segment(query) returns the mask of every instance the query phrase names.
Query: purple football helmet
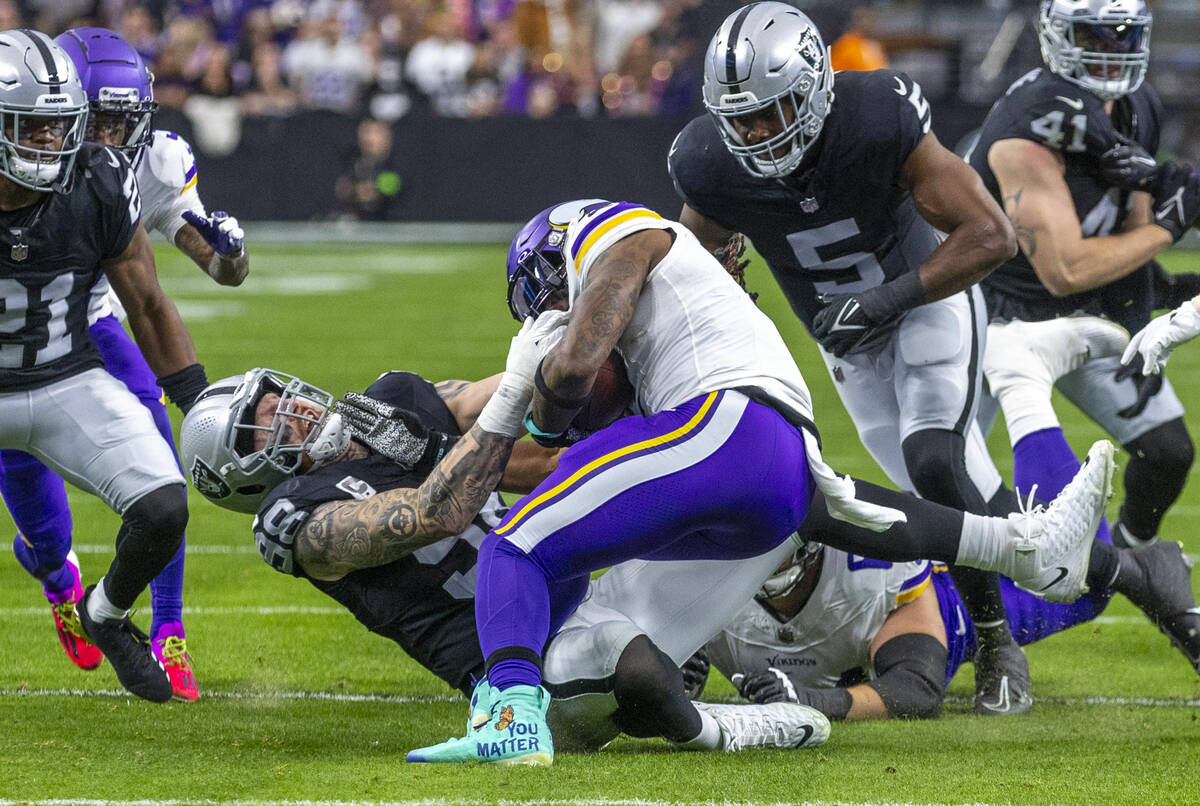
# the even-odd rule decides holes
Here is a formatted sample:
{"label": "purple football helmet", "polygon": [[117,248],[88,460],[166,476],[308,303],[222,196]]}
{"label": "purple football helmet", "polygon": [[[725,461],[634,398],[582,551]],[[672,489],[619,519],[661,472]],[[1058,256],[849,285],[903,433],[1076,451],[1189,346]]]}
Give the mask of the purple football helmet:
{"label": "purple football helmet", "polygon": [[518,322],[538,315],[558,292],[566,293],[566,274],[563,254],[568,224],[588,206],[608,203],[598,199],[585,199],[556,204],[538,213],[519,232],[511,243],[507,259],[508,301],[511,313]]}
{"label": "purple football helmet", "polygon": [[157,108],[152,89],[153,77],[139,53],[116,33],[105,28],[84,27],[67,30],[54,40],[75,63],[90,104],[91,111],[86,138],[91,141],[103,136],[102,141],[124,152],[133,162],[151,139],[153,114]]}

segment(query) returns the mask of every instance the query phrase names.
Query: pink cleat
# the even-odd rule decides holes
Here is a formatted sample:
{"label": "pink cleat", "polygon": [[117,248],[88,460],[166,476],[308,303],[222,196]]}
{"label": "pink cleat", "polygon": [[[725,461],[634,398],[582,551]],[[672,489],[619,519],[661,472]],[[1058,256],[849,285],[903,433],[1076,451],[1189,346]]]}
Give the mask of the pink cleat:
{"label": "pink cleat", "polygon": [[154,654],[168,674],[172,689],[173,699],[190,702],[198,700],[198,690],[187,649],[185,633],[181,622],[169,622],[162,625],[152,639],[152,648]]}
{"label": "pink cleat", "polygon": [[69,658],[75,665],[84,670],[95,670],[104,660],[103,652],[88,639],[81,625],[75,606],[83,599],[83,590],[80,579],[77,555],[72,551],[68,553],[67,564],[74,576],[74,582],[68,590],[58,592],[43,591],[51,606],[61,645]]}

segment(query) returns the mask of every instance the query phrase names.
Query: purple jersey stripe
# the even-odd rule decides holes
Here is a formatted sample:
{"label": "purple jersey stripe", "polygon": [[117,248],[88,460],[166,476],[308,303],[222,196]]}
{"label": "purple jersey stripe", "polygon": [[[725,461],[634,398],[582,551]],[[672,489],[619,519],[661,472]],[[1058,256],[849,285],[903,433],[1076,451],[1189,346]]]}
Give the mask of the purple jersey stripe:
{"label": "purple jersey stripe", "polygon": [[909,590],[921,584],[924,580],[928,578],[931,572],[931,564],[926,564],[922,571],[905,581],[901,587],[901,592]]}
{"label": "purple jersey stripe", "polygon": [[185,174],[185,183],[190,182],[197,172],[196,166],[194,162]]}
{"label": "purple jersey stripe", "polygon": [[588,236],[594,231],[597,226],[623,212],[633,209],[644,208],[643,205],[627,202],[617,202],[589,222],[577,236],[571,246],[570,253],[573,257],[577,256],[577,250],[585,241]]}

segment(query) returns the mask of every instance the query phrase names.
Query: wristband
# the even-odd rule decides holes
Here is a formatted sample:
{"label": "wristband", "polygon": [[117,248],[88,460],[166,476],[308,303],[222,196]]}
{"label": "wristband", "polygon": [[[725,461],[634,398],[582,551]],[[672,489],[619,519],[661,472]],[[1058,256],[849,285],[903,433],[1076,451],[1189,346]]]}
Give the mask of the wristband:
{"label": "wristband", "polygon": [[914,270],[905,273],[894,280],[863,292],[859,296],[859,302],[865,314],[876,324],[887,322],[905,312],[921,305],[925,304],[924,290],[921,284],[918,271]]}
{"label": "wristband", "polygon": [[527,431],[533,436],[535,440],[555,440],[562,436],[565,432],[552,433],[543,431],[535,425],[532,416],[532,412],[528,412],[524,418],[523,423]]}
{"label": "wristband", "polygon": [[196,363],[156,380],[168,398],[185,414],[190,410],[203,390],[209,385],[203,365]]}

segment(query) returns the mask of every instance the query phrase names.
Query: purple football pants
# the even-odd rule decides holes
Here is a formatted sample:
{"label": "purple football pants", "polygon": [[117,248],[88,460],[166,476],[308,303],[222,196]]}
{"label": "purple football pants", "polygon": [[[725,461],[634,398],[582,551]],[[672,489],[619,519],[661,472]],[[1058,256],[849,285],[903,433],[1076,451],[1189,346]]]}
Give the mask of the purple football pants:
{"label": "purple football pants", "polygon": [[[3,449],[0,453],[0,492],[21,534],[14,541],[14,551],[19,562],[51,592],[58,592],[70,587],[72,576],[64,566],[72,541],[73,524],[63,480],[29,453]],[[170,423],[155,376],[142,355],[117,318],[110,315],[99,320],[89,328],[89,335],[99,350],[107,371],[125,384],[151,413],[159,431],[176,454]],[[155,635],[162,624],[181,620],[183,579],[186,538],[174,558],[150,584],[153,609],[151,635]]]}
{"label": "purple football pants", "polygon": [[627,417],[565,451],[555,472],[514,507],[480,547],[476,603],[477,628],[484,657],[489,661],[489,682],[497,688],[541,682],[537,661],[546,642],[583,598],[592,572],[630,559],[665,560],[707,559],[736,560],[762,554],[784,541],[805,520],[812,492],[802,433],[774,410],[729,390],[701,396],[679,407],[647,417]]}

